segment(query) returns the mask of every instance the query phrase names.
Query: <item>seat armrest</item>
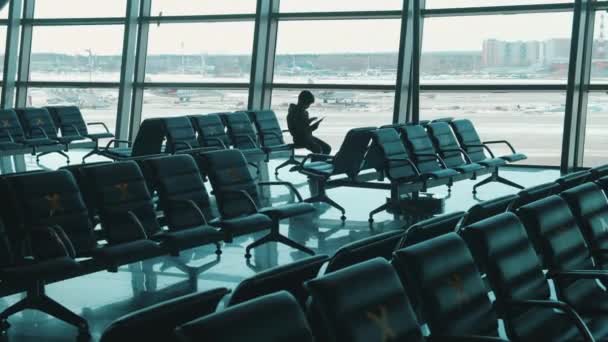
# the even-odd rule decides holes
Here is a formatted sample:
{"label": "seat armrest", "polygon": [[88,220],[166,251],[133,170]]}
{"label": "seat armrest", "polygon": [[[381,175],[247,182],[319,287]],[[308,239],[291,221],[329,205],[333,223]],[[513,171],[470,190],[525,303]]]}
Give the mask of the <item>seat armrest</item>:
{"label": "seat armrest", "polygon": [[174,148],[176,151],[177,149],[176,147],[181,145],[186,147],[186,149],[191,150],[193,149],[192,145],[191,145],[188,143],[183,141],[173,142]]}
{"label": "seat armrest", "polygon": [[484,149],[490,154],[491,158],[495,158],[495,156],[494,154],[488,146],[484,144],[473,144],[471,145],[464,145],[465,148],[474,147],[479,147]]}
{"label": "seat armrest", "polygon": [[576,326],[581,336],[586,341],[595,341],[593,336],[584,322],[577,312],[572,307],[565,303],[560,301],[544,300],[509,300],[504,303],[509,307],[530,308],[544,308],[557,309],[563,311],[566,315]]}
{"label": "seat armrest", "polygon": [[[110,218],[108,223],[112,224],[115,223],[130,223],[132,228],[136,229],[140,235],[142,239],[148,239],[149,237],[143,225],[137,216],[130,210],[125,211],[123,210],[111,210],[105,209],[106,212]],[[113,234],[110,233],[111,229],[109,229],[106,233],[108,237]]]}
{"label": "seat armrest", "polygon": [[38,130],[39,131],[41,132],[46,139],[49,139],[49,137],[45,131],[45,130],[40,127],[34,127],[30,129],[30,137],[34,136],[33,135],[33,132]]}
{"label": "seat armrest", "polygon": [[315,153],[309,153],[300,163],[300,165],[303,167],[305,163],[311,159],[313,157],[323,159],[327,161],[329,160],[333,160],[333,159],[335,156],[323,154]]}
{"label": "seat armrest", "polygon": [[547,275],[549,278],[556,279],[596,279],[600,278],[608,281],[608,271],[596,270],[571,270],[569,271],[549,271]]}
{"label": "seat armrest", "polygon": [[105,123],[101,122],[91,122],[86,124],[89,126],[101,126],[105,129],[106,133],[111,133]]}
{"label": "seat armrest", "polygon": [[70,127],[75,131],[77,136],[82,137],[84,137],[83,136],[79,129],[73,124],[70,124],[66,125],[62,125],[62,137],[63,135],[63,128],[66,127]]}
{"label": "seat armrest", "polygon": [[127,146],[131,146],[132,142],[128,140],[115,139],[111,139],[106,145],[104,148],[105,150],[109,150],[111,145],[114,143],[125,143],[129,145]]}
{"label": "seat armrest", "polygon": [[254,146],[259,147],[259,143],[255,140],[257,139],[252,138],[252,136],[248,134],[232,134],[237,138],[247,138]]}
{"label": "seat armrest", "polygon": [[460,152],[465,159],[465,160],[467,163],[468,164],[472,164],[472,162],[468,154],[462,148],[458,148],[456,149],[444,149],[439,151],[442,152]]}
{"label": "seat armrest", "polygon": [[[224,194],[228,194],[237,195],[247,200],[250,206],[250,209],[252,209],[254,213],[258,213],[258,208],[255,202],[248,192],[244,190],[226,190],[221,192]],[[217,192],[215,195],[217,196]]]}
{"label": "seat armrest", "polygon": [[179,208],[188,208],[195,212],[198,216],[200,220],[198,225],[207,225],[208,223],[206,218],[203,212],[193,200],[179,199],[173,199],[169,201],[169,206],[168,210],[173,211]]}
{"label": "seat armrest", "polygon": [[11,143],[15,143],[15,141],[12,135],[8,129],[0,128],[0,131],[4,133],[9,139]]}
{"label": "seat armrest", "polygon": [[302,202],[303,200],[302,196],[301,195],[297,189],[293,184],[289,182],[279,181],[273,181],[271,182],[259,182],[258,185],[261,186],[284,186],[288,188],[295,195],[298,200],[298,202]]}
{"label": "seat armrest", "polygon": [[513,146],[507,141],[505,140],[497,140],[493,141],[484,141],[483,143],[484,145],[495,144],[506,144],[512,152],[513,154],[517,153]]}

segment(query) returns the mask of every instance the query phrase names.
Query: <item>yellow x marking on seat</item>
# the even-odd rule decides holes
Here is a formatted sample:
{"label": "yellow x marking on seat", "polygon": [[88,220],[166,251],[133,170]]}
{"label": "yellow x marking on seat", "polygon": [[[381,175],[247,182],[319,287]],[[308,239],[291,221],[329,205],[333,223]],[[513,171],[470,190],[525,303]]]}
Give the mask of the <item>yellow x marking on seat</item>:
{"label": "yellow x marking on seat", "polygon": [[125,200],[128,198],[129,194],[128,188],[129,184],[127,183],[123,183],[115,185],[115,189],[116,187],[121,193],[121,200]]}
{"label": "yellow x marking on seat", "polygon": [[449,279],[448,280],[448,284],[451,288],[455,290],[457,294],[457,299],[459,303],[463,303],[467,298],[467,294],[464,286],[464,282],[461,276],[460,275],[455,273],[455,274],[450,275]]}
{"label": "yellow x marking on seat", "polygon": [[366,312],[366,317],[376,324],[380,330],[382,335],[381,340],[383,342],[388,342],[392,339],[396,338],[396,334],[390,325],[387,308],[383,305],[378,307],[379,315],[371,311]]}
{"label": "yellow x marking on seat", "polygon": [[48,202],[49,206],[49,216],[54,216],[54,214],[58,211],[62,210],[61,202],[61,198],[60,194],[56,193],[52,194],[50,194],[46,196],[45,197]]}

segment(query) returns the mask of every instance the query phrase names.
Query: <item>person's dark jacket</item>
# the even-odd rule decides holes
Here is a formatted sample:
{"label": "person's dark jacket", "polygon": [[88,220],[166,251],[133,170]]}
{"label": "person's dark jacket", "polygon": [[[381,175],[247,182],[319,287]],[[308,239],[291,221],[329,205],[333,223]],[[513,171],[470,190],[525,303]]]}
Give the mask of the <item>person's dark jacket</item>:
{"label": "person's dark jacket", "polygon": [[309,117],[308,111],[294,104],[290,104],[288,111],[287,121],[288,128],[293,138],[295,144],[307,142],[311,140],[313,136],[313,131],[317,129],[318,125],[309,125],[312,121]]}

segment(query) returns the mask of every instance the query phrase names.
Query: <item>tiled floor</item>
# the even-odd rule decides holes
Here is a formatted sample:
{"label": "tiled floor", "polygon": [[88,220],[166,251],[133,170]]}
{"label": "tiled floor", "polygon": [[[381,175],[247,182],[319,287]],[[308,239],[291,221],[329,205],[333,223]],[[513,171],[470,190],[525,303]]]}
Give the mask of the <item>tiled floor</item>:
{"label": "tiled floor", "polygon": [[[94,340],[98,340],[104,328],[113,320],[132,311],[176,296],[217,287],[233,288],[243,279],[267,268],[288,263],[306,255],[288,247],[271,243],[255,249],[250,264],[244,259],[244,246],[264,233],[236,238],[233,243],[224,245],[221,259],[217,260],[212,247],[204,247],[182,253],[181,260],[195,265],[210,264],[209,270],[192,279],[172,265],[176,260],[168,257],[146,262],[142,271],[142,263],[120,268],[117,273],[100,272],[46,286],[48,295],[88,320]],[[280,228],[283,233],[320,253],[331,255],[342,245],[386,230],[406,228],[411,222],[387,213],[379,213],[371,230],[367,220],[367,213],[384,202],[388,191],[347,188],[328,190],[329,196],[346,208],[348,220],[343,225],[339,219],[339,212],[324,205],[319,205],[319,213],[313,216],[286,220]],[[26,311],[10,317],[9,341],[74,341],[76,334],[76,329],[55,319],[35,311]],[[465,210],[479,201],[516,192],[518,190],[495,183],[482,187],[475,198],[470,194],[474,181],[463,181],[455,184],[450,197],[445,200],[445,212]],[[501,171],[502,175],[525,186],[530,186],[553,180],[560,176],[557,170],[526,169],[518,168]],[[295,183],[305,198],[310,193],[305,176],[283,170],[279,178]],[[290,197],[284,188],[272,188],[272,201],[284,201]],[[55,169],[64,161],[49,155],[42,162],[45,167]],[[22,294],[1,298],[2,309],[20,299]],[[431,190],[438,197],[446,197],[446,187]],[[26,155],[26,164],[29,169],[37,168],[35,161]],[[72,151],[74,163],[84,152]],[[268,167],[272,170],[280,161],[274,159]]]}

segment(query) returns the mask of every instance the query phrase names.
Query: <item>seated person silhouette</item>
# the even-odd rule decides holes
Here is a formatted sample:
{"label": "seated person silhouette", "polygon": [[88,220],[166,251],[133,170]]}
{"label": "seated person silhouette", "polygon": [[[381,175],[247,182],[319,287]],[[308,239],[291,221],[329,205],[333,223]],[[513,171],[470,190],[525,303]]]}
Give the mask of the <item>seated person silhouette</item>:
{"label": "seated person silhouette", "polygon": [[[331,154],[331,148],[327,143],[320,139],[313,136],[313,132],[318,128],[323,119],[309,118],[309,114],[307,110],[315,101],[314,95],[309,90],[304,90],[299,94],[297,104],[290,104],[288,111],[287,120],[288,128],[292,136],[295,147],[300,148],[305,148],[314,153],[323,154]],[[312,158],[312,160],[318,160],[321,158]]]}

